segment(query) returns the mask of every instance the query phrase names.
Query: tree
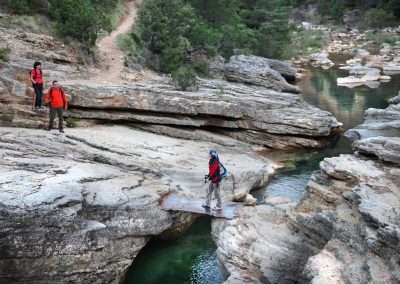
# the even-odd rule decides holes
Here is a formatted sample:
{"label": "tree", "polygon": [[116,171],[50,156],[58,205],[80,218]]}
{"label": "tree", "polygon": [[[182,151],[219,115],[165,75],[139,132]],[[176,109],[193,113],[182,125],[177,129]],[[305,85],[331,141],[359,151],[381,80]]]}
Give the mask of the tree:
{"label": "tree", "polygon": [[170,72],[180,67],[183,63],[184,54],[190,46],[188,35],[195,18],[193,8],[189,5],[184,3],[180,0],[146,0],[139,9],[138,27],[142,44],[158,58],[160,63],[158,67],[159,71]]}
{"label": "tree", "polygon": [[100,13],[96,6],[89,0],[51,0],[52,8],[52,16],[57,22],[57,32],[62,37],[70,37],[83,43],[88,47],[95,45],[98,33],[103,29],[109,31],[111,28],[110,20],[104,14]]}

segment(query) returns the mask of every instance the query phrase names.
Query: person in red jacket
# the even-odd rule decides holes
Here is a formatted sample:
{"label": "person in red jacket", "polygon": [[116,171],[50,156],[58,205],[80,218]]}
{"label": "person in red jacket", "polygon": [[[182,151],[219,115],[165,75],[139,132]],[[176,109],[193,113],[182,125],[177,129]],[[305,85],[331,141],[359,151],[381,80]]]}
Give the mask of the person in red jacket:
{"label": "person in red jacket", "polygon": [[34,63],[33,68],[31,71],[31,75],[30,77],[35,94],[35,108],[38,109],[43,109],[42,106],[43,86],[43,74],[41,68],[41,63],[37,61],[35,62]]}
{"label": "person in red jacket", "polygon": [[209,185],[207,189],[207,194],[206,201],[202,206],[206,208],[210,208],[212,193],[215,192],[215,196],[217,199],[217,203],[216,207],[213,208],[213,210],[221,210],[222,208],[222,204],[221,200],[219,184],[220,178],[220,165],[218,157],[216,150],[211,150],[210,152],[209,169],[209,174],[205,176],[207,181],[209,181]]}
{"label": "person in red jacket", "polygon": [[49,126],[46,130],[50,131],[53,127],[53,126],[54,121],[56,113],[58,115],[59,123],[59,131],[64,134],[63,125],[63,110],[68,108],[68,104],[66,96],[64,90],[59,86],[58,81],[53,81],[52,87],[50,88],[45,97],[46,103],[50,103],[50,115]]}

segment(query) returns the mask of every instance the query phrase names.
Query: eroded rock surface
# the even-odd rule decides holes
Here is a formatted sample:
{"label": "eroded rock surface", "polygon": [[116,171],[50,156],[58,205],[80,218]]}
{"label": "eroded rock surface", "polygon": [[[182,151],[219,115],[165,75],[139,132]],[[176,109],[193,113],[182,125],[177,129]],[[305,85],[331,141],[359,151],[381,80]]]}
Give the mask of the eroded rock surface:
{"label": "eroded rock surface", "polygon": [[[356,153],[326,159],[320,163],[320,170],[313,174],[307,186],[307,194],[295,208],[286,200],[266,200],[267,205],[258,205],[253,208],[246,207],[241,209],[242,218],[230,221],[220,220],[213,220],[213,233],[218,246],[218,256],[230,275],[227,283],[284,283],[295,281],[302,283],[400,283],[400,182],[399,135],[396,131],[399,120],[396,106],[391,106],[384,110],[368,110],[365,123],[353,130],[361,134],[353,136],[357,140],[353,145]],[[394,131],[387,133],[386,128]],[[389,133],[393,135],[384,136]]]}
{"label": "eroded rock surface", "polygon": [[176,139],[118,126],[97,126],[99,127],[68,129],[66,135],[38,130],[15,128],[0,128],[0,251],[0,282],[25,283],[44,283],[73,282],[108,283],[118,279],[131,264],[136,255],[151,236],[180,225],[175,223],[188,220],[162,210],[159,205],[160,197],[171,191],[190,199],[204,199],[203,179],[207,169],[208,150],[216,147],[224,163],[232,175],[223,184],[223,197],[225,201],[246,196],[250,189],[265,185],[277,167],[274,163],[258,156],[248,148],[237,145],[220,149],[218,145]]}

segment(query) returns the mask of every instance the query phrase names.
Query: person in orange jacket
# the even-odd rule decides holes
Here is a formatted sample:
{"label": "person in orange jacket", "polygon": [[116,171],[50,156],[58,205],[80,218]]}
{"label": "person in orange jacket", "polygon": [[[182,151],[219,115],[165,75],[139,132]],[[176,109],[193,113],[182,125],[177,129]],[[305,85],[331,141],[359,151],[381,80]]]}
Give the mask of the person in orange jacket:
{"label": "person in orange jacket", "polygon": [[68,108],[68,104],[67,99],[65,93],[65,91],[59,86],[58,81],[53,81],[52,87],[49,89],[45,97],[45,99],[46,103],[50,103],[50,115],[49,126],[46,130],[50,131],[53,127],[55,116],[57,114],[59,121],[59,131],[64,134],[63,125],[63,110]]}

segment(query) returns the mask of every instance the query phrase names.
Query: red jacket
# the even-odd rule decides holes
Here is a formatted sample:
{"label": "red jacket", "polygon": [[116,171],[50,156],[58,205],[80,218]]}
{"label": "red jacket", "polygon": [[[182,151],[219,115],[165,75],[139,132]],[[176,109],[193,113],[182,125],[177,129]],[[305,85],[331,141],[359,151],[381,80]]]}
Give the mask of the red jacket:
{"label": "red jacket", "polygon": [[35,83],[39,84],[43,83],[42,72],[41,70],[37,69],[32,69],[31,72],[33,79],[37,82]]}
{"label": "red jacket", "polygon": [[209,165],[209,177],[210,179],[213,183],[217,183],[219,181],[220,171],[220,167],[219,163],[217,159],[214,158],[210,160]]}
{"label": "red jacket", "polygon": [[50,88],[45,97],[45,99],[47,103],[50,102],[50,107],[57,108],[63,108],[67,109],[68,107],[68,102],[63,89],[59,88],[52,88],[54,87]]}

